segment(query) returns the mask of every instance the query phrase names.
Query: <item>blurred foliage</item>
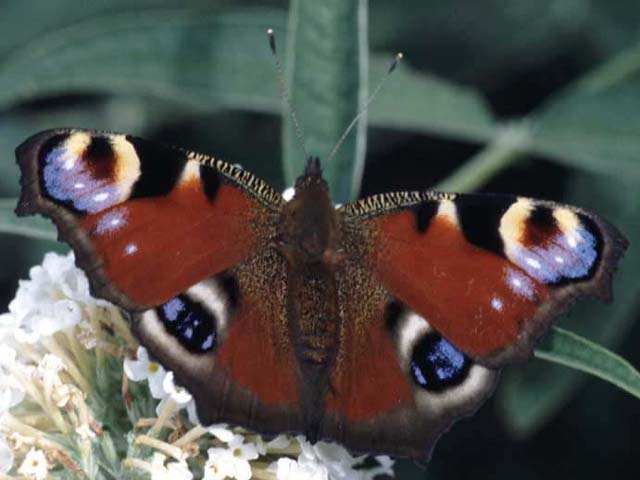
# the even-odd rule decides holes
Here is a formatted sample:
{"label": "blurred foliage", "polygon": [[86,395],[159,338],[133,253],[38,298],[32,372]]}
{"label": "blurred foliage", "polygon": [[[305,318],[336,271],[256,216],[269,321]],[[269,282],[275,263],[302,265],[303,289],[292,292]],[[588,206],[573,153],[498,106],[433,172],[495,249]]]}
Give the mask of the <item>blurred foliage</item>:
{"label": "blurred foliage", "polygon": [[[347,140],[329,174],[341,200],[362,193],[443,186],[458,190],[477,189],[516,193],[577,204],[607,217],[632,242],[615,281],[615,304],[608,306],[582,301],[561,326],[619,352],[637,366],[640,362],[638,317],[640,289],[636,270],[640,261],[640,4],[627,0],[543,0],[369,1],[291,2],[297,16],[289,17],[285,1],[117,0],[97,2],[4,0],[0,5],[0,196],[0,231],[22,234],[0,236],[0,281],[3,305],[12,297],[17,281],[47,250],[66,248],[49,240],[55,236],[38,221],[15,221],[10,212],[19,187],[12,149],[30,135],[47,127],[70,126],[127,132],[209,153],[243,165],[281,189],[295,175],[304,159],[285,114],[282,148],[279,135],[281,100],[275,66],[266,41],[265,29],[273,27],[311,155],[326,156],[340,133],[385,72],[396,51],[403,51],[406,57],[367,112],[369,129],[362,123]],[[441,439],[428,473],[401,461],[398,478],[562,478],[639,477],[638,403],[625,393],[570,369],[536,360],[505,371],[494,403]]]}

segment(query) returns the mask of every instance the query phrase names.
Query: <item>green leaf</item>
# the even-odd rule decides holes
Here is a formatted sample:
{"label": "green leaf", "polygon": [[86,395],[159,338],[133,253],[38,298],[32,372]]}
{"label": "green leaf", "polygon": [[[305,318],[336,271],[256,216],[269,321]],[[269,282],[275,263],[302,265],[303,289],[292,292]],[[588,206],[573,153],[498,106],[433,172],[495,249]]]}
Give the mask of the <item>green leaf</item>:
{"label": "green leaf", "polygon": [[[278,40],[284,38],[285,14],[274,9],[253,9],[215,15],[181,11],[136,13],[126,13],[89,19],[52,33],[42,35],[0,62],[0,108],[12,106],[22,101],[65,93],[104,93],[126,95],[128,101],[138,96],[160,100],[167,106],[180,106],[189,111],[206,112],[222,108],[247,109],[253,111],[276,113],[282,109],[274,63],[267,46],[266,29],[274,26]],[[482,98],[473,91],[430,76],[418,74],[402,63],[388,81],[370,108],[371,124],[378,126],[428,132],[472,141],[486,141],[492,138],[495,125]],[[362,103],[365,92],[366,55],[356,56],[352,46],[353,57],[341,60],[353,75],[359,75],[359,84],[353,85],[335,75],[331,83],[320,85],[313,98],[297,99],[297,106],[314,110],[328,98],[340,111],[341,119],[332,119],[334,130],[322,137],[325,146],[309,153],[326,155]],[[344,158],[355,161],[352,171],[339,180],[352,192],[357,191],[364,151],[364,120],[342,148],[337,164]],[[377,82],[386,71],[393,56],[383,55],[371,58],[371,76]],[[309,51],[326,50],[334,42],[338,51],[347,50],[345,39],[341,44],[330,31]],[[297,151],[290,157],[299,164],[288,173],[291,178],[299,173],[304,156]],[[357,52],[364,50],[363,35],[343,33],[357,42]],[[305,129],[326,128],[321,122],[303,122]],[[354,95],[351,103],[340,104],[347,94]],[[360,23],[363,10],[361,4],[357,9]],[[326,72],[316,79],[322,82],[330,72]],[[315,57],[310,54],[300,61],[310,61]]]}
{"label": "green leaf", "polygon": [[640,82],[618,85],[604,91],[590,91],[577,88],[571,90],[556,98],[536,116],[537,127],[532,146],[532,151],[578,168],[616,177],[640,179],[640,90]]}
{"label": "green leaf", "polygon": [[615,385],[640,399],[640,373],[631,364],[621,357],[602,347],[576,334],[554,326],[551,332],[535,350],[535,357],[591,374]]}
{"label": "green leaf", "polygon": [[223,106],[261,111],[275,111],[279,106],[273,61],[268,51],[265,31],[273,26],[280,34],[285,15],[280,10],[262,9],[216,15],[179,11],[154,12],[142,15],[133,13],[108,16],[86,21],[43,37],[31,43],[0,65],[0,107],[10,106],[22,100],[68,92],[111,93],[154,97],[183,104],[194,110],[204,111]]}
{"label": "green leaf", "polygon": [[[366,117],[362,117],[353,134],[347,137],[333,159],[328,158],[334,146],[348,125],[365,103],[367,92],[368,58],[367,0],[348,2],[333,0],[318,2],[311,0],[292,0],[288,28],[286,78],[291,91],[291,100],[297,112],[299,123],[304,132],[305,151],[312,156],[318,156],[325,161],[323,165],[334,199],[341,202],[354,198],[358,194],[363,167],[366,144]],[[283,158],[286,180],[290,185],[302,172],[307,156],[298,143],[294,124],[286,109],[283,113]]]}
{"label": "green leaf", "polygon": [[597,66],[588,73],[552,97],[542,109],[533,116],[538,124],[532,150],[573,166],[595,172],[627,178],[640,179],[640,92],[640,45],[634,45]]}
{"label": "green leaf", "polygon": [[[620,228],[631,244],[620,263],[619,271],[614,275],[614,301],[609,306],[595,301],[584,300],[571,308],[571,318],[561,319],[562,327],[606,348],[613,348],[629,331],[637,317],[636,311],[640,294],[640,284],[637,280],[637,267],[640,263],[640,224],[637,220],[640,215],[640,204],[637,200],[637,183],[631,180],[603,182],[601,178],[586,173],[573,175],[567,201],[584,207],[602,215]],[[506,369],[498,391],[497,402],[503,417],[511,431],[520,436],[530,435],[540,428],[560,410],[582,386],[587,378],[581,372],[545,362],[533,361],[523,365]]]}
{"label": "green leaf", "polygon": [[[75,24],[88,21],[97,16],[106,15],[115,11],[122,12],[127,11],[141,13],[150,13],[154,10],[173,8],[184,6],[184,0],[137,0],[133,3],[129,0],[114,0],[95,2],[79,2],[75,0],[56,0],[44,2],[26,0],[2,0],[2,14],[0,18],[0,30],[2,34],[0,38],[0,56],[3,56],[52,31]],[[189,9],[195,13],[205,8],[210,11],[217,4],[223,3],[222,1],[202,0],[190,0]]]}
{"label": "green leaf", "polygon": [[576,82],[573,88],[580,91],[595,93],[605,91],[618,85],[623,84],[631,80],[638,80],[640,72],[640,44],[636,44],[628,48],[624,49],[605,62],[591,70],[590,72]]}
{"label": "green leaf", "polygon": [[17,199],[0,199],[0,233],[5,233],[24,236],[36,239],[53,240],[55,241],[57,237],[55,229],[50,222],[40,217],[32,217],[20,218],[15,215],[14,210],[17,203]]}
{"label": "green leaf", "polygon": [[[496,133],[497,126],[483,98],[473,89],[456,85],[433,76],[424,75],[413,71],[401,62],[386,83],[370,107],[370,124],[380,126],[412,131],[423,131],[465,140],[485,142],[491,140]],[[386,73],[392,57],[384,58],[378,56],[371,60],[371,77],[376,80]]]}

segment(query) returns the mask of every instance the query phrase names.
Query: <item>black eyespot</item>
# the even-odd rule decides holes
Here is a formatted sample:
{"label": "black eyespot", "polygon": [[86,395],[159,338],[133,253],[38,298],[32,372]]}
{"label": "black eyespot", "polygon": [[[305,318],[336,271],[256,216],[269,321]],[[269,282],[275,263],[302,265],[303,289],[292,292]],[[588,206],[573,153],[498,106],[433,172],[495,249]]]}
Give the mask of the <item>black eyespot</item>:
{"label": "black eyespot", "polygon": [[204,308],[200,303],[183,294],[170,300],[156,309],[158,315],[167,331],[179,341],[183,347],[194,353],[203,353],[211,350],[215,347],[217,336],[216,322],[213,313]]}
{"label": "black eyespot", "polygon": [[411,376],[416,384],[427,391],[438,392],[461,384],[467,376],[472,363],[470,359],[437,333],[430,333],[423,337],[414,348],[409,368]]}

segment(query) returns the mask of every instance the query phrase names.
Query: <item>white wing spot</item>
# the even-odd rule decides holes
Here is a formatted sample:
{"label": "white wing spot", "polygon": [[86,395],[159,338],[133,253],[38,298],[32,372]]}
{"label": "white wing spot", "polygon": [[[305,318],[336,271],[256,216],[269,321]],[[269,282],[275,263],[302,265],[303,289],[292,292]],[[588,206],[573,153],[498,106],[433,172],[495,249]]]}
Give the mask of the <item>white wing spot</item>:
{"label": "white wing spot", "polygon": [[542,268],[541,267],[541,265],[539,261],[531,257],[527,257],[526,260],[525,260],[527,264],[533,268],[538,269]]}
{"label": "white wing spot", "polygon": [[130,243],[125,246],[125,254],[127,255],[131,255],[137,252],[139,250],[138,249],[137,245],[133,243]]}
{"label": "white wing spot", "polygon": [[503,303],[502,300],[496,297],[493,297],[491,300],[491,307],[497,311],[502,311],[503,307]]}
{"label": "white wing spot", "polygon": [[102,192],[93,196],[93,201],[98,202],[102,202],[108,199],[110,195],[106,192]]}

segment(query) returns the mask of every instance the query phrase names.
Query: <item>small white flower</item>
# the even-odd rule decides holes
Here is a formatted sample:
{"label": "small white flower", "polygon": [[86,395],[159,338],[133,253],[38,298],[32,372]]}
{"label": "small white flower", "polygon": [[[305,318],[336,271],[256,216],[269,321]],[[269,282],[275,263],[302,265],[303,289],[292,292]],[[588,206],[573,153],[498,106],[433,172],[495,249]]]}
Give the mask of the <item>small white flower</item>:
{"label": "small white flower", "polygon": [[0,472],[5,474],[9,472],[13,465],[14,456],[12,451],[8,445],[4,437],[0,437]]}
{"label": "small white flower", "polygon": [[352,468],[363,461],[366,456],[354,457],[342,446],[335,443],[321,442],[317,442],[312,448],[315,460],[320,462],[326,467],[330,477],[332,480],[351,479],[359,478],[361,472]]}
{"label": "small white flower", "polygon": [[14,334],[17,340],[28,343],[36,343],[41,336],[49,336],[60,330],[66,329],[78,324],[81,320],[85,311],[93,309],[96,305],[106,302],[95,300],[90,296],[88,282],[84,273],[75,266],[73,253],[63,256],[53,253],[46,253],[42,266],[33,267],[30,271],[30,280],[20,280],[16,296],[9,305],[9,314],[4,314],[1,323],[5,325],[15,323]]}
{"label": "small white flower", "polygon": [[327,469],[322,464],[310,462],[306,463],[301,463],[289,458],[285,457],[279,459],[275,465],[277,480],[328,480],[329,478]]}
{"label": "small white flower", "polygon": [[193,480],[193,475],[189,470],[188,466],[184,461],[178,462],[176,461],[165,464],[166,456],[160,453],[156,452],[153,456],[151,463],[151,480]]}
{"label": "small white flower", "polygon": [[201,423],[197,415],[195,402],[193,399],[186,405],[186,409],[189,422],[194,425],[200,425]]}
{"label": "small white flower", "polygon": [[217,477],[214,475],[222,475],[239,480],[249,480],[252,475],[249,461],[259,457],[257,446],[251,443],[244,443],[244,436],[236,434],[228,443],[228,448],[210,448],[208,451],[208,459],[204,469],[210,469],[209,477],[204,477],[208,479],[226,478],[223,476]]}
{"label": "small white flower", "polygon": [[281,434],[266,443],[261,436],[257,436],[255,441],[258,452],[261,455],[265,455],[270,452],[274,450],[282,450],[288,447],[291,443],[291,439],[287,435]]}
{"label": "small white flower", "polygon": [[165,376],[163,380],[163,388],[164,392],[168,395],[179,405],[186,405],[192,398],[191,394],[187,390],[182,387],[175,385],[174,380],[174,376],[173,372],[169,371]]}
{"label": "small white flower", "polygon": [[277,436],[270,441],[266,445],[268,450],[273,449],[281,450],[287,448],[291,443],[291,438],[286,435],[282,434]]}
{"label": "small white flower", "polygon": [[43,480],[47,477],[48,471],[48,466],[46,458],[43,451],[35,448],[31,448],[18,470],[19,474],[26,476],[32,479]]}
{"label": "small white flower", "polygon": [[[314,445],[310,444],[303,436],[295,437],[301,448],[301,452],[296,461],[284,458],[271,465],[271,470],[275,472],[278,480],[319,480],[323,479],[340,480],[363,480],[372,479],[377,475],[384,473],[394,475],[391,467],[393,463],[388,457],[379,457],[380,466],[369,470],[354,468],[360,465],[366,456],[354,457],[343,446],[333,443],[319,442]],[[390,462],[385,464],[386,459]]]}
{"label": "small white flower", "polygon": [[0,415],[14,406],[18,404],[24,399],[25,393],[23,388],[19,382],[12,376],[4,373],[0,369]]}
{"label": "small white flower", "polygon": [[75,386],[71,384],[60,384],[53,386],[52,395],[52,399],[56,405],[60,408],[65,407],[74,395],[82,396],[82,392]]}
{"label": "small white flower", "polygon": [[228,460],[228,456],[226,451],[218,449],[216,452],[214,449],[208,449],[208,458],[204,466],[204,475],[203,480],[224,480],[233,476],[234,472],[232,464]]}
{"label": "small white flower", "polygon": [[4,346],[8,339],[12,338],[18,326],[18,320],[17,316],[11,313],[2,313],[0,316],[0,345]]}
{"label": "small white flower", "polygon": [[227,443],[231,442],[234,439],[235,435],[233,431],[229,429],[227,424],[222,423],[220,424],[216,424],[211,426],[208,431],[210,434],[214,436],[221,441]]}
{"label": "small white flower", "polygon": [[56,375],[60,372],[66,369],[66,367],[62,359],[56,355],[50,353],[46,353],[40,361],[37,368],[39,373],[42,377],[46,377],[48,375]]}
{"label": "small white flower", "polygon": [[86,423],[81,425],[75,429],[76,434],[82,439],[84,440],[91,439],[95,438],[96,436],[95,432],[90,428],[88,424],[87,425]]}
{"label": "small white flower", "polygon": [[[16,358],[17,354],[15,349],[8,345],[3,343],[0,343],[0,367],[7,369],[12,368],[16,363]],[[3,339],[0,336],[0,341]]]}
{"label": "small white flower", "polygon": [[166,404],[170,399],[174,401],[177,409],[187,408],[190,401],[192,401],[192,397],[186,389],[176,386],[173,380],[173,372],[169,371],[164,377],[162,382],[163,392],[164,395],[159,403],[156,407],[156,414],[160,417],[160,413],[164,408]]}
{"label": "small white flower", "polygon": [[40,361],[34,372],[34,376],[42,380],[44,384],[52,387],[57,387],[62,385],[62,381],[58,373],[66,369],[64,363],[60,358],[53,354],[46,354]]}
{"label": "small white flower", "polygon": [[79,342],[85,349],[90,350],[96,347],[97,343],[97,338],[95,330],[93,326],[84,318],[78,325],[78,331],[76,336]]}
{"label": "small white flower", "polygon": [[167,396],[163,387],[163,382],[167,373],[163,367],[156,362],[150,361],[147,351],[144,347],[139,346],[136,353],[137,360],[124,359],[124,371],[128,378],[133,381],[138,381],[147,380],[152,396],[157,399],[161,399]]}
{"label": "small white flower", "polygon": [[375,458],[379,465],[380,466],[364,471],[366,480],[373,480],[376,476],[383,475],[394,477],[394,473],[393,468],[395,461],[391,457],[387,456],[376,456]]}

